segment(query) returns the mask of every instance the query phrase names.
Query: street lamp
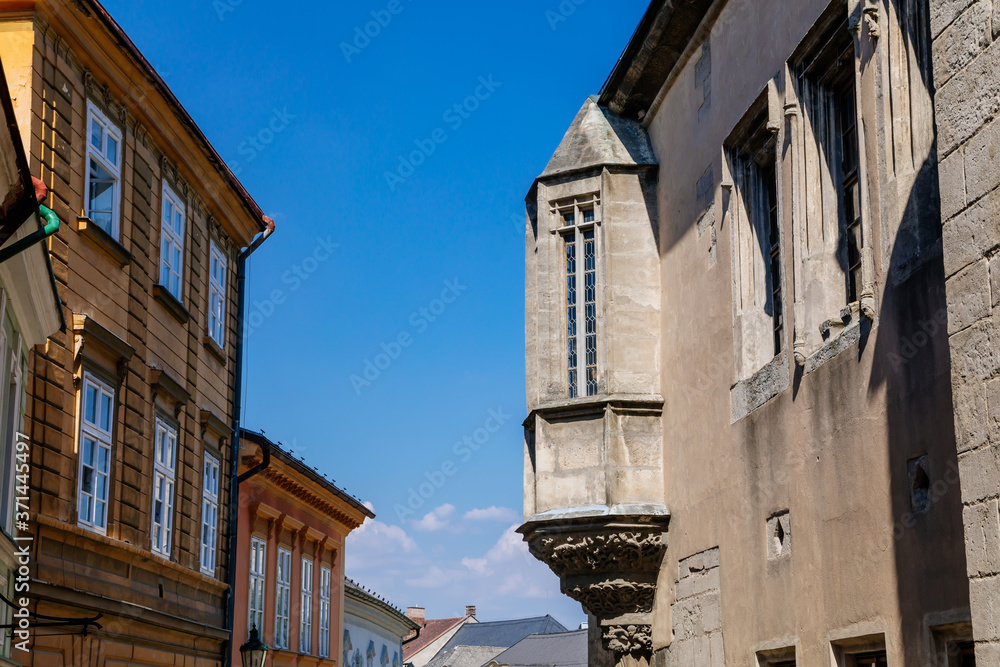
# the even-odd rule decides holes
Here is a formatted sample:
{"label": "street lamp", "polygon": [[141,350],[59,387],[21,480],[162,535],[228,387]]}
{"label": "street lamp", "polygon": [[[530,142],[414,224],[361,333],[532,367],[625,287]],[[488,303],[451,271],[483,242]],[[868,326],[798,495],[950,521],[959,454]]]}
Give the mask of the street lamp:
{"label": "street lamp", "polygon": [[267,645],[260,640],[257,628],[255,626],[251,629],[248,641],[240,647],[240,651],[242,660],[243,667],[263,667],[265,658],[269,649]]}

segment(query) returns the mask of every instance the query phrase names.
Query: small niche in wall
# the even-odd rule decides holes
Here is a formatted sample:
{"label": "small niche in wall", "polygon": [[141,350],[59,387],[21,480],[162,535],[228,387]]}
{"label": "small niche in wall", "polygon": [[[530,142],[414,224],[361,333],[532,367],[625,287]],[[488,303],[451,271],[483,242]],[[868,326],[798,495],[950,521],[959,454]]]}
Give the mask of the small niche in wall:
{"label": "small niche in wall", "polygon": [[773,515],[767,522],[767,533],[768,559],[776,559],[784,556],[790,553],[791,547],[791,534],[790,513],[786,510]]}
{"label": "small niche in wall", "polygon": [[926,512],[930,508],[931,502],[930,486],[931,488],[927,454],[907,461],[910,494],[911,510],[916,513]]}

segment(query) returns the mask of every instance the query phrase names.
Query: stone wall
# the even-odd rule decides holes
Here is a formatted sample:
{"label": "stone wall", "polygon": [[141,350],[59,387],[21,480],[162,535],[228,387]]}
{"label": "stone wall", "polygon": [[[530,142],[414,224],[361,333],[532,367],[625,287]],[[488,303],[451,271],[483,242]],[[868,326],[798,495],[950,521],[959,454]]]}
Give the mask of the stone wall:
{"label": "stone wall", "polygon": [[1000,493],[1000,349],[995,349],[998,330],[994,311],[1000,303],[1000,266],[996,257],[1000,242],[1000,117],[1000,2],[985,0],[930,2],[940,183],[953,391],[974,638],[979,664],[1000,664],[1000,612],[995,601],[1000,598],[1000,523],[997,498]]}
{"label": "stone wall", "polygon": [[671,608],[673,640],[669,648],[659,651],[654,658],[654,664],[660,667],[680,667],[690,665],[701,665],[707,667],[722,667],[725,663],[722,626],[719,547],[693,555],[680,561],[675,593],[676,600]]}

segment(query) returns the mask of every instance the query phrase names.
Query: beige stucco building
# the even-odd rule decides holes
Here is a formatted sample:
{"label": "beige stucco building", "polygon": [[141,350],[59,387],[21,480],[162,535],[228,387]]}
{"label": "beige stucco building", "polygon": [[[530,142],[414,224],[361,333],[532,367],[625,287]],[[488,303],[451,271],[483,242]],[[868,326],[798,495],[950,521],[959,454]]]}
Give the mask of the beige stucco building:
{"label": "beige stucco building", "polygon": [[526,305],[525,537],[533,553],[560,575],[563,589],[594,617],[591,664],[878,666],[999,664],[1000,478],[992,403],[996,382],[993,257],[999,243],[997,202],[1000,93],[1000,12],[990,2],[906,0],[654,0],[598,97],[588,98],[527,198]]}

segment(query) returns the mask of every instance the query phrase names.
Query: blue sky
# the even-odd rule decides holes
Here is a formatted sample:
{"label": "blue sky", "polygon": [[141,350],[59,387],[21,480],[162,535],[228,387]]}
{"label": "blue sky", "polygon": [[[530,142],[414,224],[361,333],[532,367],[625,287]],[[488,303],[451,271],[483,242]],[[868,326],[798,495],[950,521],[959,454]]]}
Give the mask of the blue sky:
{"label": "blue sky", "polygon": [[550,613],[571,628],[585,619],[579,605],[559,594],[557,579],[529,555],[512,528],[521,522],[524,396],[523,339],[523,198],[587,96],[598,92],[645,10],[647,0],[512,0],[501,3],[452,3],[406,0],[296,3],[293,11],[263,0],[105,0],[105,5],[151,61],[264,210],[276,220],[277,231],[252,259],[246,426],[266,432],[375,508],[378,517],[351,536],[347,556],[348,574],[399,606],[423,605],[429,618],[462,615],[466,604],[477,604],[481,621]]}

